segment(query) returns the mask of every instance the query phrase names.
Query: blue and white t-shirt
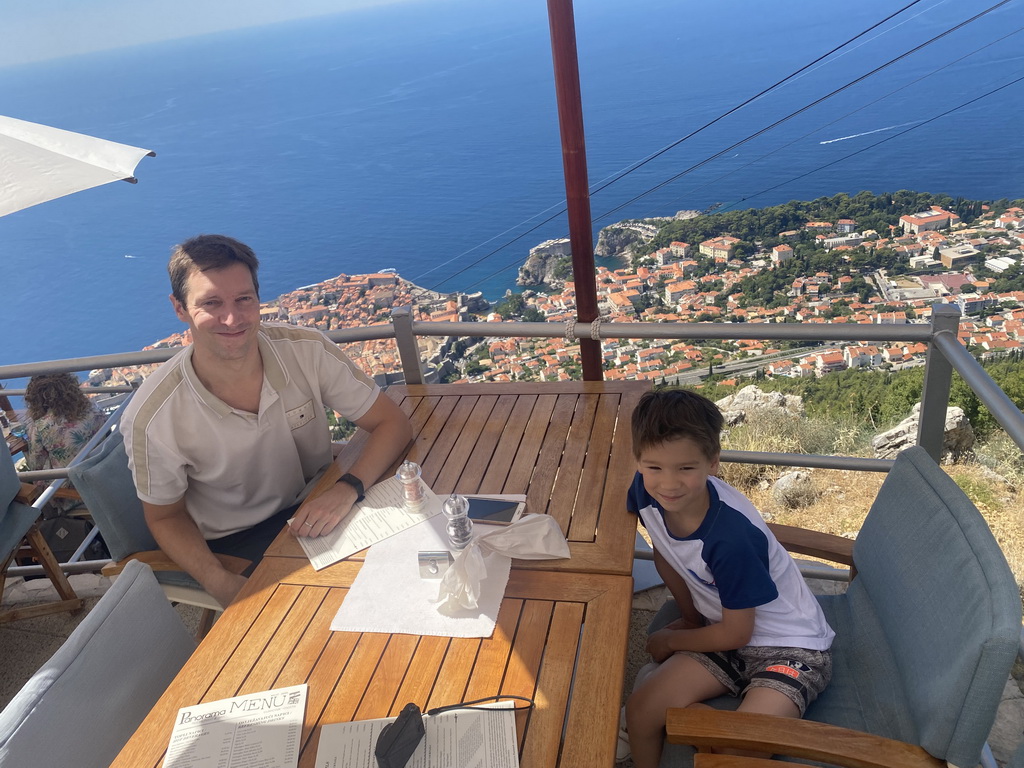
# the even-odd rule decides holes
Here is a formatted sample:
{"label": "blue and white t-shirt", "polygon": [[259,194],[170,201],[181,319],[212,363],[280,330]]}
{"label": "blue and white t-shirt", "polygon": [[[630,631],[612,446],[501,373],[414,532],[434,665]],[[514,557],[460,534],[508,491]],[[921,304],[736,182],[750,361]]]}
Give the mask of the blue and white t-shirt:
{"label": "blue and white t-shirt", "polygon": [[793,560],[772,534],[756,509],[742,493],[716,477],[708,478],[709,508],[702,523],[692,535],[680,539],[666,529],[663,510],[645,488],[642,475],[638,471],[628,494],[627,509],[639,515],[651,538],[654,547],[686,582],[698,611],[711,622],[721,622],[723,607],[733,610],[755,608],[754,630],[748,645],[804,648],[824,651],[830,647],[834,634]]}

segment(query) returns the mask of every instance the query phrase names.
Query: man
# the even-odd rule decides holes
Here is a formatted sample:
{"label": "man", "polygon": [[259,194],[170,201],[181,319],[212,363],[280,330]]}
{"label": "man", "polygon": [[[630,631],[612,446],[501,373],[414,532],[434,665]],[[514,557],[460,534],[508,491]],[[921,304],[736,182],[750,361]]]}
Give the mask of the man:
{"label": "man", "polygon": [[[135,483],[151,531],[163,551],[226,607],[235,597],[247,579],[224,568],[214,553],[233,554],[256,562],[290,517],[292,535],[314,537],[329,534],[411,441],[411,427],[406,415],[324,335],[312,329],[259,323],[258,260],[248,246],[223,235],[199,235],[174,248],[168,268],[172,289],[170,299],[178,318],[189,326],[193,342],[147,379],[126,410],[121,426]],[[337,484],[295,514],[304,490],[333,460],[324,406],[334,409],[371,434],[359,458]]]}

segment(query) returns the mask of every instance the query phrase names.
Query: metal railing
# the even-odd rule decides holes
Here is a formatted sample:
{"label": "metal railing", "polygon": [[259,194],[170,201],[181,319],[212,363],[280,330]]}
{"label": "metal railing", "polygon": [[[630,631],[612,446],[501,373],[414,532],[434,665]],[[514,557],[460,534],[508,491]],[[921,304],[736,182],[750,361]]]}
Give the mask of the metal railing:
{"label": "metal railing", "polygon": [[[775,323],[615,323],[599,320],[582,327],[573,322],[438,322],[413,320],[411,307],[394,308],[390,325],[340,329],[326,333],[336,344],[395,338],[405,383],[418,385],[426,380],[425,368],[418,342],[419,337],[565,338],[568,344],[582,337],[599,340],[618,339],[663,339],[680,341],[700,339],[788,341],[830,343],[853,342],[867,343],[918,342],[928,345],[917,442],[937,461],[941,457],[945,413],[948,406],[952,372],[957,371],[1015,443],[1024,450],[1024,416],[956,337],[961,313],[955,305],[934,304],[931,322],[894,325]],[[126,367],[164,362],[178,352],[180,348],[163,348],[143,351],[0,366],[0,381],[27,377],[42,373],[87,371],[99,368]],[[737,462],[886,472],[892,461],[862,458],[730,451],[722,453],[724,460]],[[4,390],[15,395],[23,390]]]}
{"label": "metal railing", "polygon": [[[1024,416],[956,337],[961,313],[954,305],[937,304],[932,307],[932,322],[897,325],[768,323],[614,323],[598,320],[584,326],[569,322],[434,322],[413,320],[411,307],[395,308],[390,325],[340,329],[326,333],[336,344],[395,338],[405,383],[420,384],[427,380],[418,337],[531,338],[564,338],[568,344],[579,339],[578,330],[594,340],[621,339],[668,339],[677,341],[703,339],[734,340],[751,338],[770,341],[851,342],[869,343],[918,342],[928,345],[917,442],[938,462],[942,455],[946,408],[949,401],[952,372],[956,370],[1018,447],[1024,448]],[[178,352],[180,348],[163,348],[154,350],[0,366],[0,380],[15,379],[45,373],[86,371],[99,368],[126,367],[164,362]],[[723,450],[722,461],[768,465],[887,472],[893,460],[806,454]],[[20,472],[22,480],[61,480],[67,477],[66,468]],[[56,485],[37,502],[41,505],[56,492]],[[131,391],[131,387],[102,387],[98,390]],[[22,390],[10,389],[7,394],[20,394]]]}

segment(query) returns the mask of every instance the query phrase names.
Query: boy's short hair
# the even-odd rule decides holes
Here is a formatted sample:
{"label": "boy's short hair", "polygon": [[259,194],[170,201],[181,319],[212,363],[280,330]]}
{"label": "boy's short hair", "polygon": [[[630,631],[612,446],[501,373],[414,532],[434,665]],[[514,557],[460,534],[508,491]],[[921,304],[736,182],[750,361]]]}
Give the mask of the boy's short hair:
{"label": "boy's short hair", "polygon": [[186,307],[186,284],[189,277],[195,271],[202,272],[226,268],[235,263],[242,263],[249,269],[257,296],[259,295],[258,271],[259,261],[250,247],[231,237],[216,234],[195,236],[174,247],[168,266],[173,297]]}
{"label": "boy's short hair", "polygon": [[716,459],[721,451],[720,436],[724,422],[722,413],[714,402],[692,391],[683,389],[665,389],[645,393],[632,413],[632,438],[634,455],[638,460],[644,450],[679,438],[689,438],[697,444],[708,459]]}

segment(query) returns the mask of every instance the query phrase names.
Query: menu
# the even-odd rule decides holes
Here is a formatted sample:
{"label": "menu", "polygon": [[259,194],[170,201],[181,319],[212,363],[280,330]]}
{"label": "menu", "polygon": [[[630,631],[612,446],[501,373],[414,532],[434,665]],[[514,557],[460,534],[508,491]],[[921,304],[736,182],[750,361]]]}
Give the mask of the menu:
{"label": "menu", "polygon": [[[510,702],[499,702],[477,708],[452,710],[435,715],[423,715],[425,736],[409,759],[406,768],[446,768],[450,766],[486,766],[490,768],[518,768],[519,764],[514,710]],[[382,729],[397,718],[380,719],[322,725],[315,768],[376,768],[374,747]]]}
{"label": "menu", "polygon": [[315,570],[320,570],[340,560],[441,513],[441,500],[420,480],[425,500],[421,509],[415,512],[407,511],[404,506],[401,481],[393,476],[368,488],[363,500],[355,505],[347,517],[327,536],[297,538]]}
{"label": "menu", "polygon": [[182,708],[178,710],[163,768],[293,768],[297,766],[308,685],[302,684]]}

